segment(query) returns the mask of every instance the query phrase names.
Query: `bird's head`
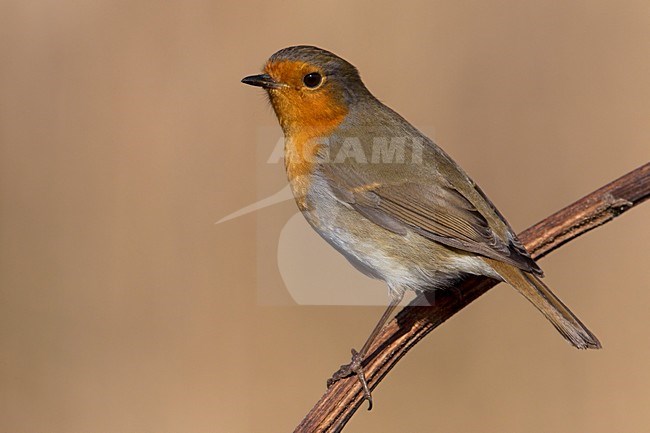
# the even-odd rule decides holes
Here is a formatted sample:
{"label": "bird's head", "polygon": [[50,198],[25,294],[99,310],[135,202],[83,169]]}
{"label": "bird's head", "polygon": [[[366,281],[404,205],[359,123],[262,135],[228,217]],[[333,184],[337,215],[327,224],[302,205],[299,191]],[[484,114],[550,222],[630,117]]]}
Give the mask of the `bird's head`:
{"label": "bird's head", "polygon": [[272,105],[285,134],[290,135],[298,131],[312,131],[314,135],[323,135],[334,129],[344,120],[352,105],[364,98],[371,96],[362,82],[357,69],[350,63],[330,52],[313,46],[295,46],[280,50],[271,56],[264,66],[262,74],[249,76],[242,79],[243,83],[264,88],[267,92]]}

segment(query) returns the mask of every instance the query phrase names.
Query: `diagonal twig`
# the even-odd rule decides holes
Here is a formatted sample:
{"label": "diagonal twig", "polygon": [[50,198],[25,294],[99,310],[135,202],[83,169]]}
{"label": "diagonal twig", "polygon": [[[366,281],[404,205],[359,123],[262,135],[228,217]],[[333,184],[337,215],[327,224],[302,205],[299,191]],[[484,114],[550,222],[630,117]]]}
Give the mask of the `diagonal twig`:
{"label": "diagonal twig", "polygon": [[[650,197],[650,162],[597,190],[541,221],[520,234],[520,239],[534,258],[539,259],[569,241],[609,221]],[[385,327],[377,338],[364,365],[364,370],[370,388],[374,389],[398,361],[427,334],[498,283],[484,277],[469,277],[457,284],[457,290],[436,291],[435,302],[432,306],[425,306],[428,302],[421,294],[406,307]],[[294,431],[294,433],[339,432],[363,402],[363,392],[355,375],[341,380],[329,388]],[[458,291],[463,296],[457,296]]]}

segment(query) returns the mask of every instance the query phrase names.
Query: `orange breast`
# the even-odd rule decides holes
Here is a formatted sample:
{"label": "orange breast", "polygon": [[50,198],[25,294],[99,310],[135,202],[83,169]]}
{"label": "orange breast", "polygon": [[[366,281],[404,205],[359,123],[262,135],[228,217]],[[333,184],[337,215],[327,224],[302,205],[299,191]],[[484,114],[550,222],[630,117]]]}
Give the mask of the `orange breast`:
{"label": "orange breast", "polygon": [[[333,110],[323,107],[324,111],[319,111],[311,106],[301,114],[300,126],[293,128],[285,134],[285,152],[284,157],[286,172],[300,210],[307,210],[306,197],[314,168],[316,158],[319,151],[328,144],[327,140],[345,118],[348,110]],[[328,115],[323,116],[325,111]]]}
{"label": "orange breast", "polygon": [[285,166],[290,184],[299,207],[303,210],[307,210],[306,196],[314,168],[316,155],[322,147],[327,145],[327,140],[346,117],[348,109],[336,88],[325,81],[321,87],[314,89],[306,89],[302,82],[304,75],[315,71],[315,67],[304,62],[283,60],[268,63],[265,68],[266,72],[279,82],[284,83],[285,87],[270,91],[270,99],[285,136]]}

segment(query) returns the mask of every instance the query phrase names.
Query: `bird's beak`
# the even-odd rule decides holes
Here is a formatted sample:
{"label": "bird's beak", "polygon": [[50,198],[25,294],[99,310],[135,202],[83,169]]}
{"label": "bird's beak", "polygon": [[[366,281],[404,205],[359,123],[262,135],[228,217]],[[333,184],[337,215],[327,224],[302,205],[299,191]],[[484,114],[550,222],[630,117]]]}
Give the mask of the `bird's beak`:
{"label": "bird's beak", "polygon": [[265,89],[276,89],[284,86],[283,84],[275,81],[270,75],[266,74],[260,74],[256,75],[248,76],[242,79],[241,82],[249,85],[261,87]]}

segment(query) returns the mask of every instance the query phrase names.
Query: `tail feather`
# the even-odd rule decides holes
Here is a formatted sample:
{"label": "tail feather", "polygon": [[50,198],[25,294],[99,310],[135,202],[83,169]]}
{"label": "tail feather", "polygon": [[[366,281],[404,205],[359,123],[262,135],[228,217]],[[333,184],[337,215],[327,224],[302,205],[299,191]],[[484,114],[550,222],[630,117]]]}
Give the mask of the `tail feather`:
{"label": "tail feather", "polygon": [[596,336],[591,332],[582,323],[552,292],[537,276],[521,270],[511,265],[491,259],[485,258],[483,259],[508,283],[515,288],[535,306],[574,347],[581,349],[598,349],[602,346]]}

